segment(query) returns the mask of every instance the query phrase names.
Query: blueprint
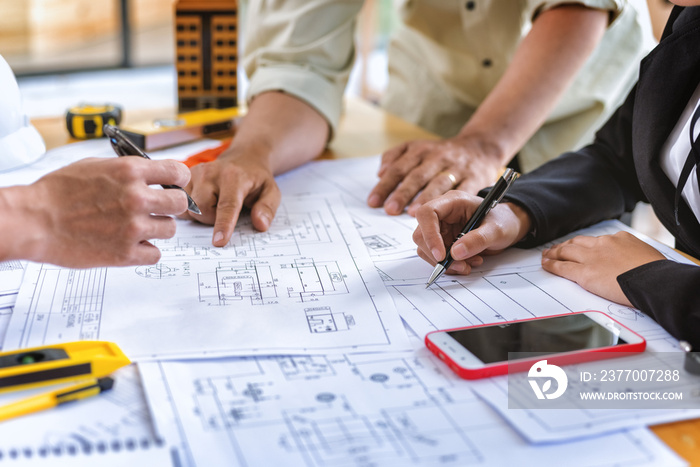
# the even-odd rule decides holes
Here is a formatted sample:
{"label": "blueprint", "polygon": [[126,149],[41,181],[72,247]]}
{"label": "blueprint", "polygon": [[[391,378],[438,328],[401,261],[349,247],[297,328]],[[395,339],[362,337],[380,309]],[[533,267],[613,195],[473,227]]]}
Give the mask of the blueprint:
{"label": "blueprint", "polygon": [[[608,220],[569,234],[561,238],[534,248],[528,249],[511,248],[499,254],[485,257],[482,265],[473,268],[469,276],[443,275],[439,280],[444,282],[468,280],[474,277],[536,271],[541,271],[541,252],[556,243],[560,243],[579,235],[596,236],[609,235],[624,230],[634,235],[653,246],[668,258],[678,262],[693,264],[685,257],[666,245],[637,232],[617,220]],[[424,284],[434,268],[417,256],[401,260],[395,260],[391,258],[379,258],[375,260],[375,264],[386,285],[399,285]]]}
{"label": "blueprint", "polygon": [[368,207],[366,200],[371,190],[378,181],[376,174],[381,158],[377,157],[327,161],[314,161],[276,179],[284,197],[292,194],[309,193],[339,193],[349,212],[354,224],[367,248],[372,260],[387,259],[401,259],[416,256],[416,247],[411,237],[417,225],[417,220],[405,213],[398,216],[388,216],[381,207],[375,209]]}
{"label": "blueprint", "polygon": [[[527,250],[511,249],[499,255],[485,257],[485,263],[468,276],[444,275],[430,288],[425,289],[425,282],[433,267],[418,258],[413,261],[404,259],[402,268],[398,261],[381,261],[375,262],[381,275],[392,294],[399,312],[406,323],[421,337],[432,331],[451,328],[552,315],[585,310],[596,310],[604,312],[646,337],[651,349],[657,351],[669,350],[668,343],[674,341],[654,320],[637,310],[619,305],[588,292],[575,283],[544,271],[541,266],[541,251],[550,244]],[[625,230],[637,234],[618,221],[607,221],[571,234],[556,242],[578,235],[599,236]],[[694,264],[671,248],[645,237],[640,236],[670,259],[681,263]],[[513,261],[503,261],[509,258]]]}
{"label": "blueprint", "polygon": [[[551,465],[600,465],[600,458],[617,465],[684,465],[642,424],[687,416],[677,411],[668,419],[619,414],[623,421],[600,430],[574,431],[599,420],[574,411],[570,422],[551,414],[533,414],[536,423],[565,433],[558,440],[581,440],[533,446],[527,440],[547,440],[548,432],[500,415],[499,380],[490,381],[492,399],[482,399],[479,385],[459,379],[419,343],[429,330],[594,308],[602,310],[643,334],[655,350],[677,350],[677,342],[654,322],[636,310],[610,303],[581,290],[577,285],[541,271],[538,250],[512,250],[489,259],[469,277],[444,276],[428,291],[423,285],[432,268],[416,256],[411,236],[416,224],[409,215],[391,216],[366,206],[366,197],[376,180],[378,157],[350,161],[314,162],[279,178],[284,201],[269,232],[257,233],[243,215],[229,244],[223,248],[211,247],[211,227],[180,221],[174,239],[153,241],[164,253],[158,265],[74,270],[43,264],[28,264],[14,310],[0,302],[0,328],[9,321],[5,350],[85,339],[113,340],[139,364],[148,402],[146,406],[133,366],[118,372],[115,390],[99,397],[0,425],[0,459],[15,458],[15,465],[94,465],[93,456],[79,456],[84,452],[98,452],[100,465],[294,465],[311,466],[428,465]],[[0,174],[0,185],[32,182],[46,172],[86,156],[114,157],[106,140],[75,144],[52,152],[23,173]],[[177,159],[216,143],[208,142],[154,155]],[[612,233],[622,227],[606,222],[595,232]],[[237,356],[218,360],[189,360],[216,356]]]}
{"label": "blueprint", "polygon": [[23,261],[13,260],[11,261],[0,262],[0,349],[2,349],[2,343],[13,311],[13,307],[16,301],[19,289],[24,275],[24,271],[27,263]]}
{"label": "blueprint", "polygon": [[10,261],[0,262],[0,297],[6,294],[16,294],[18,291],[22,281],[24,270],[26,266],[26,262],[17,260],[12,260]]}
{"label": "blueprint", "polygon": [[364,245],[337,195],[287,196],[268,232],[255,232],[248,217],[240,220],[229,244],[222,248],[211,247],[211,227],[180,221],[175,238],[153,242],[162,252],[161,262],[150,266],[72,270],[44,264],[32,264],[28,267],[5,340],[5,349],[23,348],[78,340],[114,340],[132,360],[201,356],[392,350],[404,350],[410,347],[402,324],[391,299],[368,255]]}
{"label": "blueprint", "polygon": [[10,261],[0,262],[0,308],[13,307],[24,275],[24,271],[26,267],[26,261],[12,260]]}
{"label": "blueprint", "polygon": [[[442,276],[429,290],[424,287],[425,278],[433,268],[427,264],[412,263],[410,267],[392,269],[394,261],[376,262],[404,321],[421,339],[430,331],[524,319],[589,310],[602,311],[644,337],[649,351],[662,352],[679,352],[678,342],[655,321],[638,310],[620,305],[588,292],[575,283],[544,271],[540,264],[541,251],[544,247],[527,250],[510,250],[501,255],[486,258],[484,265],[468,276]],[[538,442],[575,439],[593,436],[623,427],[633,427],[700,416],[700,411],[678,409],[661,411],[645,409],[635,410],[508,410],[507,378],[474,382],[472,388],[517,428],[526,439]],[[567,236],[612,234],[627,227],[617,221],[608,221]],[[669,247],[649,241],[671,260],[693,264]],[[512,262],[503,262],[502,257],[509,254],[517,255]]]}
{"label": "blueprint", "polygon": [[544,447],[529,445],[469,389],[469,383],[457,378],[423,349],[414,353],[358,355],[293,356],[227,359],[193,362],[150,362],[139,365],[158,434],[175,450],[183,466],[243,466],[266,465],[304,466],[511,465],[558,465],[564,457],[571,466],[599,465],[604,458],[607,465],[684,465],[681,461],[645,429],[623,431],[604,437]]}
{"label": "blueprint", "polygon": [[2,343],[4,339],[13,311],[13,307],[5,307],[0,309],[0,351],[3,347]]}
{"label": "blueprint", "polygon": [[[526,439],[532,443],[542,443],[566,441],[601,435],[625,428],[637,427],[700,417],[700,409],[690,408],[669,409],[659,408],[659,404],[652,406],[653,402],[640,402],[637,408],[623,408],[622,402],[617,404],[620,409],[603,409],[591,408],[592,403],[580,403],[579,408],[563,409],[535,409],[525,408],[509,409],[509,399],[528,407],[527,402],[532,397],[532,390],[528,383],[527,373],[518,374],[488,379],[474,382],[471,388],[494,408]],[[562,367],[569,375],[566,394],[577,394],[582,391],[592,393],[610,390],[609,385],[594,381],[582,383],[577,376],[581,370],[593,371],[597,368],[610,368],[615,366],[614,360],[608,360],[597,364],[569,365]],[[643,365],[636,367],[640,362],[624,362],[620,368],[631,369],[637,368],[644,369],[682,370],[683,354],[679,352],[672,354],[645,355]],[[681,385],[661,382],[655,385],[649,384],[644,386],[644,391],[655,392],[670,391],[683,391],[685,395],[696,396],[693,400],[683,401],[684,407],[697,407],[697,394],[698,380],[694,378]],[[668,356],[677,354],[679,358],[672,362],[662,362]],[[575,396],[568,398],[572,405],[576,405]],[[660,363],[649,367],[649,361],[661,361]]]}
{"label": "blueprint", "polygon": [[[663,352],[679,352],[678,342],[652,319],[638,310],[610,302],[587,292],[574,283],[541,271],[531,271],[522,273],[454,279],[427,290],[421,285],[391,287],[395,303],[405,321],[420,337],[433,330],[564,313],[589,309],[601,310],[646,338],[648,351]],[[473,383],[472,389],[494,407],[527,439],[533,442],[546,442],[576,439],[598,435],[623,427],[631,427],[698,417],[700,412],[689,410],[560,410],[508,410],[507,378],[496,378]]]}
{"label": "blueprint", "polygon": [[[0,424],[0,459],[33,459],[65,457],[80,458],[82,454],[102,454],[113,451],[118,452],[144,451],[163,446],[163,442],[155,436],[137,370],[134,365],[114,372],[115,383],[113,389],[98,396],[85,399],[79,402],[24,416]],[[1,394],[0,406],[38,393],[49,392],[50,388],[39,388],[34,390]]]}
{"label": "blueprint", "polygon": [[645,337],[648,349],[657,352],[678,351],[678,342],[651,318],[638,310],[611,302],[589,293],[574,283],[542,271],[457,279],[441,282],[426,291],[424,285],[390,286],[396,306],[407,325],[422,339],[430,331],[520,319],[530,318],[588,310],[602,311],[626,326]]}

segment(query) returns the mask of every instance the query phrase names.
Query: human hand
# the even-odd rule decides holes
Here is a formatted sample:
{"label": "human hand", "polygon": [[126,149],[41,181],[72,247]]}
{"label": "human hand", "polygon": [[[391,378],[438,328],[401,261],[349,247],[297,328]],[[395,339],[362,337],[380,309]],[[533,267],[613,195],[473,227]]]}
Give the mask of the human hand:
{"label": "human hand", "polygon": [[433,266],[446,258],[446,246],[454,244],[450,251],[454,260],[446,273],[468,274],[472,267],[480,265],[483,261],[482,255],[495,254],[514,244],[525,236],[530,228],[531,222],[526,212],[516,205],[509,203],[499,204],[491,210],[479,227],[469,232],[455,242],[462,229],[481,203],[482,198],[459,191],[451,191],[446,194],[421,206],[416,212],[418,226],[413,235],[413,239],[418,247],[418,255]]}
{"label": "human hand", "polygon": [[622,291],[617,281],[619,275],[644,264],[666,258],[659,251],[628,232],[622,231],[615,234],[597,237],[579,236],[552,247],[544,251],[542,257],[542,266],[547,271],[575,282],[587,290],[606,299],[628,306],[633,306]]}
{"label": "human hand", "polygon": [[382,156],[382,162],[378,173],[380,180],[368,196],[368,205],[372,207],[384,206],[386,212],[391,215],[400,215],[408,204],[408,214],[414,215],[420,206],[454,188],[474,194],[482,188],[489,186],[497,179],[501,164],[500,159],[492,155],[472,137],[457,137],[440,141],[414,141],[400,145],[385,152]]}
{"label": "human hand", "polygon": [[253,226],[260,231],[267,231],[281,202],[281,194],[274,180],[273,173],[261,157],[257,157],[256,150],[244,150],[233,147],[214,161],[197,165],[191,168],[192,178],[187,190],[203,212],[200,216],[186,211],[181,217],[190,219],[207,224],[214,224],[214,230],[212,241],[213,246],[225,246],[229,241],[233,232],[241,210],[244,206],[250,208]]}
{"label": "human hand", "polygon": [[23,242],[27,259],[78,268],[112,265],[119,266],[156,263],[160,258],[160,251],[147,240],[152,239],[171,238],[176,232],[175,220],[168,216],[182,213],[187,207],[186,194],[180,190],[170,189],[165,190],[149,188],[153,184],[171,184],[183,186],[189,181],[189,170],[183,164],[173,161],[152,161],[134,157],[108,159],[85,159],[48,174],[33,184],[25,187],[16,187],[14,205],[18,207],[19,220],[27,235]]}

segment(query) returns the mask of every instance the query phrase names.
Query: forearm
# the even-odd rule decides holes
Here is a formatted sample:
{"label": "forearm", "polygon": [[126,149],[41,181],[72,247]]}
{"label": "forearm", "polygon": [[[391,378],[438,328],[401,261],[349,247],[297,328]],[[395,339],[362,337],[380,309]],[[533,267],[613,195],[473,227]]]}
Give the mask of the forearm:
{"label": "forearm", "polygon": [[41,197],[29,186],[19,186],[0,189],[0,218],[5,219],[0,230],[0,261],[20,259],[34,259],[43,234],[44,228],[38,220],[37,213],[40,209]]}
{"label": "forearm", "polygon": [[608,20],[608,11],[590,9],[579,5],[568,5],[546,11],[536,18],[531,30],[521,43],[505,73],[469,121],[460,132],[459,136],[478,141],[483,150],[502,165],[506,165],[545,121],[547,117],[603,36]]}
{"label": "forearm", "polygon": [[329,136],[329,124],[314,108],[293,96],[280,92],[266,92],[255,97],[249,106],[249,110],[238,129],[230,149],[221,157],[256,157],[276,175],[296,167],[320,155],[324,148]]}
{"label": "forearm", "polygon": [[618,217],[624,212],[631,211],[638,201],[647,201],[637,178],[632,147],[632,126],[636,89],[632,89],[624,103],[597,133],[594,143],[573,153],[567,153],[518,178],[504,199],[522,206],[530,213],[536,235],[527,239],[527,245],[531,246],[544,243],[583,227],[591,225],[599,221]]}

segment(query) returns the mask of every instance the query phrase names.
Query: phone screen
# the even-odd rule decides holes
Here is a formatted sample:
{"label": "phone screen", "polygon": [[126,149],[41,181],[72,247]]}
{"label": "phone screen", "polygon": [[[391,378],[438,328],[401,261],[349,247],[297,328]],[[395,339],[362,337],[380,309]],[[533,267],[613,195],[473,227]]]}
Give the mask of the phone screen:
{"label": "phone screen", "polygon": [[561,316],[527,321],[452,331],[446,332],[454,339],[484,363],[507,361],[509,352],[528,352],[541,355],[628,344],[616,333],[583,314],[573,314],[569,316]]}

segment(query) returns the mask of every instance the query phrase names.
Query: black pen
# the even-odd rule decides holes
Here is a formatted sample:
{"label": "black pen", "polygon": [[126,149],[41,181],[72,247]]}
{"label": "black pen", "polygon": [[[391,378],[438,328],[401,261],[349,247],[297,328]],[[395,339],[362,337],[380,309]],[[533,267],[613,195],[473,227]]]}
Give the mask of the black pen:
{"label": "black pen", "polygon": [[[119,157],[126,156],[138,156],[150,160],[151,158],[126,137],[117,127],[105,123],[103,130],[104,134],[107,135],[115,152]],[[200,210],[189,194],[187,194],[183,188],[176,185],[160,185],[165,189],[179,189],[186,193],[188,202],[188,211],[192,212],[196,214],[201,214]]]}
{"label": "black pen", "polygon": [[[454,243],[460,238],[472,230],[478,227],[489,212],[493,208],[498,204],[512,184],[520,175],[512,169],[508,168],[500,178],[478,207],[458,236]],[[449,248],[447,252],[446,257],[443,261],[437,264],[430,277],[426,285],[426,289],[446,271],[453,261]]]}

